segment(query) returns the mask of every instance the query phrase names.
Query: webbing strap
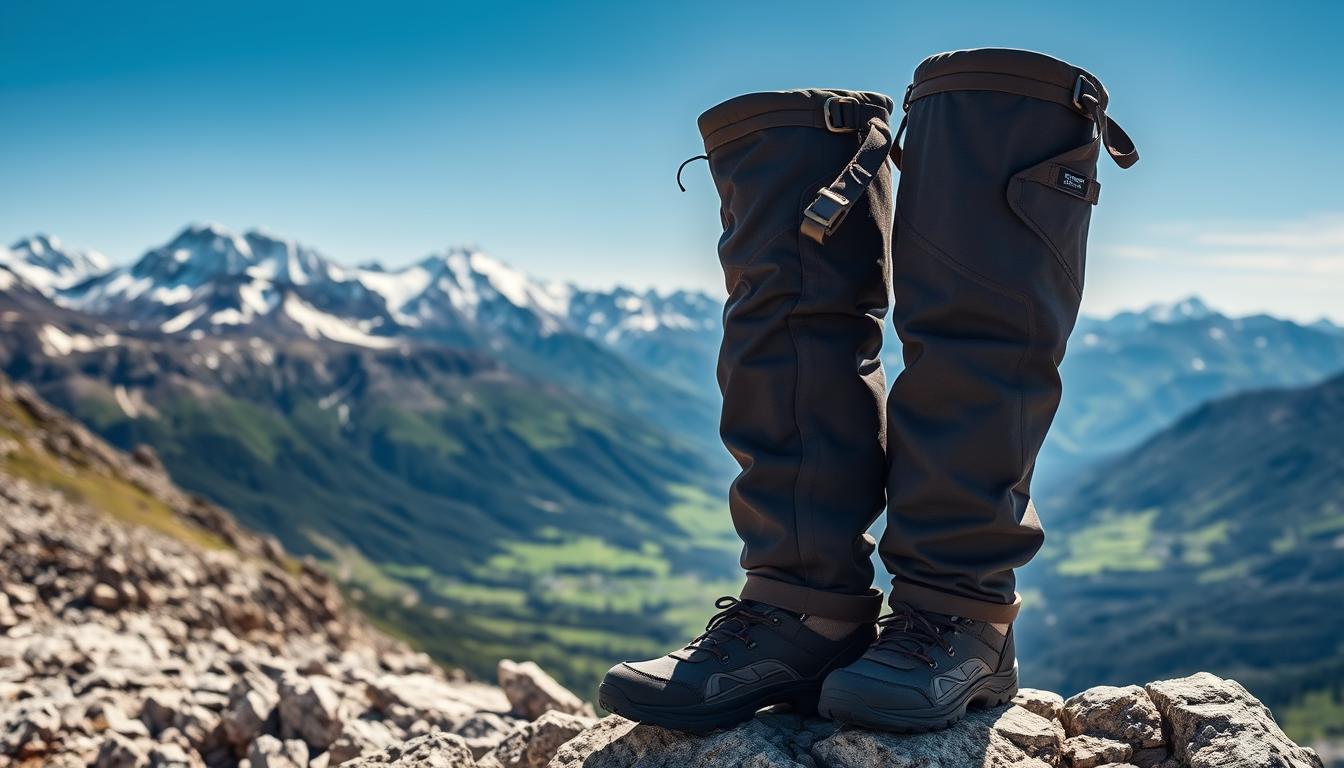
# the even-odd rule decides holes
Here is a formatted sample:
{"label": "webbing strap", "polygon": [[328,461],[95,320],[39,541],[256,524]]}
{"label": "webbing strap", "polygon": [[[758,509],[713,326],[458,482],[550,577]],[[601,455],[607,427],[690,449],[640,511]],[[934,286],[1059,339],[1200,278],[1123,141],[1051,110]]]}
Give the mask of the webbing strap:
{"label": "webbing strap", "polygon": [[[1079,74],[1072,88],[1009,73],[995,72],[962,72],[938,76],[911,85],[907,90],[902,109],[907,111],[914,101],[934,94],[966,90],[995,91],[1050,101],[1072,109],[1095,122],[1098,127],[1099,137],[1113,160],[1120,168],[1129,168],[1139,160],[1139,154],[1128,134],[1113,120],[1106,115],[1106,106],[1102,90],[1087,75]],[[899,132],[891,154],[894,161],[900,169]]]}
{"label": "webbing strap", "polygon": [[832,183],[819,191],[818,195],[805,211],[800,228],[800,232],[821,245],[826,237],[834,232],[854,205],[861,198],[888,158],[893,141],[884,109],[882,117],[873,116],[868,120],[865,134],[855,155]]}

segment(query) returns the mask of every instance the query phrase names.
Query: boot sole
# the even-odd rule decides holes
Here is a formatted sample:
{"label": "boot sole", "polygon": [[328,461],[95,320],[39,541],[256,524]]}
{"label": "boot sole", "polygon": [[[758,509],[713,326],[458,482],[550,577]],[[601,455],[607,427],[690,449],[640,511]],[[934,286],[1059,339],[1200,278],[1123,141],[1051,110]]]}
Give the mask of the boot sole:
{"label": "boot sole", "polygon": [[762,708],[783,704],[791,705],[801,715],[815,715],[822,682],[814,680],[788,686],[783,686],[766,691],[748,700],[726,702],[720,705],[703,705],[695,708],[679,707],[660,707],[632,702],[617,688],[606,683],[600,685],[598,691],[598,705],[607,711],[632,721],[695,734],[703,734],[737,725],[750,719]]}
{"label": "boot sole", "polygon": [[898,733],[920,733],[941,730],[952,726],[964,718],[970,707],[991,708],[1009,702],[1018,692],[1018,671],[1015,664],[1012,670],[988,676],[968,688],[961,696],[942,706],[916,710],[893,710],[876,706],[856,695],[843,692],[826,691],[819,697],[818,710],[821,715],[842,724]]}

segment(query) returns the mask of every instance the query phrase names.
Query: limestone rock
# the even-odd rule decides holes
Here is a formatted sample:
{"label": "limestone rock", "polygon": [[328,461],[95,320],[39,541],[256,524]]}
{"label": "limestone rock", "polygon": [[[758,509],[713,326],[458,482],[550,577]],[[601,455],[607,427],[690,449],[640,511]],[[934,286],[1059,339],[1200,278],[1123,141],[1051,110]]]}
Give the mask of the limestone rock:
{"label": "limestone rock", "polygon": [[271,735],[262,735],[254,741],[248,756],[252,768],[308,768],[308,747],[303,740],[295,739],[281,740]]}
{"label": "limestone rock", "polygon": [[101,582],[94,585],[88,593],[88,601],[96,607],[106,611],[115,611],[121,606],[121,594],[116,587]]}
{"label": "limestone rock", "polygon": [[316,750],[325,750],[340,736],[342,729],[339,709],[341,701],[329,678],[319,676],[305,677],[294,673],[283,677],[279,686],[279,711],[282,734],[288,737],[299,737]]}
{"label": "limestone rock", "polygon": [[371,720],[354,719],[343,723],[341,733],[331,745],[328,752],[331,765],[339,765],[351,759],[376,752],[404,740],[384,722]]}
{"label": "limestone rock", "polygon": [[1284,735],[1267,708],[1238,683],[1202,672],[1188,677],[1150,683],[1145,688],[1170,728],[1172,752],[1179,761],[1190,768],[1245,768],[1269,766],[1273,768],[1321,768],[1321,761],[1316,754],[1295,744]]}
{"label": "limestone rock", "polygon": [[1042,716],[1021,706],[1011,706],[992,725],[993,730],[1003,736],[1030,757],[1038,758],[1052,763],[1060,753],[1065,737],[1064,726],[1057,720]]}
{"label": "limestone rock", "polygon": [[545,768],[561,746],[594,724],[596,720],[592,718],[552,711],[544,714],[535,721],[521,726],[510,734],[493,750],[481,760],[480,765],[484,768]]}
{"label": "limestone rock", "polygon": [[[683,768],[714,765],[766,768],[770,766],[797,766],[785,735],[774,728],[763,718],[757,718],[733,729],[700,736],[685,734],[649,725],[640,725],[614,715],[602,719],[595,725],[560,747],[548,768],[621,768],[638,765],[642,768]],[[885,764],[874,760],[871,765]]]}
{"label": "limestone rock", "polygon": [[1011,702],[1047,719],[1058,719],[1064,703],[1064,698],[1057,693],[1029,688],[1020,688]]}
{"label": "limestone rock", "polygon": [[1073,768],[1095,768],[1107,764],[1123,763],[1131,757],[1134,751],[1132,746],[1124,742],[1088,735],[1071,736],[1064,741],[1063,754],[1067,764]]}
{"label": "limestone rock", "polygon": [[593,716],[592,708],[562,686],[536,664],[530,661],[520,663],[505,659],[500,661],[497,669],[499,684],[512,707],[514,713],[529,720],[535,720],[548,711],[554,710],[566,713]]}
{"label": "limestone rock", "polygon": [[150,768],[205,768],[205,763],[198,753],[189,750],[180,745],[174,743],[156,744],[151,750],[148,757]]}
{"label": "limestone rock", "polygon": [[1089,735],[1126,742],[1136,749],[1159,746],[1164,743],[1161,716],[1145,690],[1138,686],[1133,685],[1125,687],[1098,686],[1079,693],[1065,701],[1059,716],[1068,736]]}
{"label": "limestone rock", "polygon": [[458,724],[451,732],[463,738],[475,758],[479,759],[494,748],[512,732],[513,726],[501,716],[492,712],[483,712],[472,716]]}
{"label": "limestone rock", "polygon": [[278,688],[263,677],[264,681],[251,684],[241,683],[231,696],[228,708],[221,714],[222,725],[229,741],[236,745],[245,745],[269,729],[275,718],[280,699]]}
{"label": "limestone rock", "polygon": [[469,750],[461,738],[442,732],[436,732],[406,742],[390,746],[377,753],[354,760],[345,764],[345,768],[471,768],[476,765]]}
{"label": "limestone rock", "polygon": [[881,733],[845,728],[821,741],[810,750],[818,763],[837,768],[858,768],[875,765],[909,768],[922,768],[926,766],[992,766],[996,768],[1047,768],[1054,764],[1062,734],[1037,715],[1018,707],[1000,707],[988,710],[972,710],[966,718],[947,730],[930,733],[907,735]]}
{"label": "limestone rock", "polygon": [[95,758],[94,763],[95,768],[139,768],[147,764],[148,760],[147,750],[143,742],[135,741],[114,733],[105,739]]}

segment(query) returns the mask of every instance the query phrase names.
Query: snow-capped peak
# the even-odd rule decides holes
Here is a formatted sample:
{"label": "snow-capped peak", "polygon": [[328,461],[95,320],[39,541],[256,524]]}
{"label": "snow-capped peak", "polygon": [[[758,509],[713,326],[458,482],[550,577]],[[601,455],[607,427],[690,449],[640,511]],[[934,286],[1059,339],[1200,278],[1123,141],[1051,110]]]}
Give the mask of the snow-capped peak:
{"label": "snow-capped peak", "polygon": [[[438,339],[464,343],[505,338],[526,339],[573,332],[613,346],[663,331],[700,333],[718,331],[718,303],[702,293],[680,292],[663,295],[620,288],[600,292],[533,278],[474,246],[450,247],[396,270],[375,264],[344,269],[303,244],[259,229],[240,233],[216,223],[191,224],[129,265],[63,283],[50,282],[53,299],[67,308],[122,319],[135,328],[153,328],[165,333],[226,332],[266,320],[268,333],[292,332],[370,346],[405,337]],[[49,258],[60,245],[52,238],[29,238],[0,260],[0,266]],[[83,261],[90,270],[100,256]]]}
{"label": "snow-capped peak", "polygon": [[522,331],[529,328],[545,335],[563,329],[569,293],[565,287],[538,281],[475,248],[457,247],[429,255],[410,267],[395,271],[360,269],[356,278],[370,290],[383,297],[392,316],[403,325],[425,328],[467,323]]}
{"label": "snow-capped peak", "polygon": [[1193,295],[1175,302],[1154,304],[1143,310],[1143,316],[1152,322],[1167,323],[1204,319],[1214,314],[1205,302],[1198,297]]}
{"label": "snow-capped peak", "polygon": [[66,248],[57,237],[40,234],[19,240],[7,249],[0,249],[0,266],[5,267],[26,284],[46,295],[50,295],[60,289],[74,285],[108,269],[107,259],[100,252]]}

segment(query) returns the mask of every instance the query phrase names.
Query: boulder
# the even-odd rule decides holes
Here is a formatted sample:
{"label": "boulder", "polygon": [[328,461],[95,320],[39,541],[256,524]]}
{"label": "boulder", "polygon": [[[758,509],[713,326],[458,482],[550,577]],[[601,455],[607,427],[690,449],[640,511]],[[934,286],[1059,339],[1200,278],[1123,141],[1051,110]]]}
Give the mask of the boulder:
{"label": "boulder", "polygon": [[594,717],[593,709],[577,696],[562,686],[533,661],[519,663],[506,659],[499,662],[497,669],[499,683],[515,714],[528,720],[535,720],[548,711],[557,711]]}
{"label": "boulder", "polygon": [[133,740],[115,733],[109,733],[95,757],[93,764],[94,768],[140,768],[148,764],[148,743],[140,740]]}
{"label": "boulder", "polygon": [[1145,689],[1169,727],[1172,752],[1183,767],[1195,768],[1322,768],[1321,760],[1314,752],[1294,744],[1280,729],[1269,710],[1237,682],[1202,672],[1188,677],[1149,683]]}
{"label": "boulder", "polygon": [[105,611],[115,611],[121,606],[122,595],[116,587],[100,581],[89,590],[87,597],[90,604]]}
{"label": "boulder", "polygon": [[341,700],[331,679],[320,676],[305,677],[297,674],[287,674],[281,679],[279,687],[279,714],[282,734],[287,738],[296,737],[303,739],[308,745],[319,751],[327,749],[340,735],[342,730],[340,714]]}
{"label": "boulder", "polygon": [[255,738],[271,729],[276,719],[280,698],[278,689],[269,679],[261,676],[252,676],[249,680],[242,681],[231,691],[229,705],[222,713],[221,720],[225,735],[232,744],[240,746],[248,744]]}
{"label": "boulder", "polygon": [[398,744],[390,746],[374,754],[356,759],[345,764],[345,768],[473,768],[476,764],[468,748],[461,738],[442,732],[436,732]]}
{"label": "boulder", "polygon": [[593,726],[560,747],[548,768],[613,768],[638,765],[642,768],[680,768],[715,765],[769,768],[776,766],[797,766],[788,733],[779,729],[768,719],[759,717],[733,729],[698,736],[635,723],[613,715],[602,719]]}
{"label": "boulder", "polygon": [[156,744],[150,751],[148,758],[149,768],[205,768],[205,763],[199,754],[174,743]]}
{"label": "boulder", "polygon": [[1065,700],[1057,693],[1029,688],[1021,688],[1011,702],[1047,719],[1058,719]]}
{"label": "boulder", "polygon": [[1102,765],[1124,763],[1133,755],[1134,750],[1132,746],[1125,742],[1088,735],[1079,735],[1066,739],[1063,748],[1063,754],[1067,764],[1073,768],[1097,768]]}
{"label": "boulder", "polygon": [[341,733],[331,745],[328,751],[330,765],[337,766],[350,759],[377,752],[404,739],[385,722],[373,720],[353,719],[343,723]]}
{"label": "boulder", "polygon": [[1144,689],[1135,685],[1125,687],[1097,686],[1079,693],[1065,701],[1060,712],[1060,719],[1068,736],[1090,735],[1129,743],[1135,750],[1164,745],[1161,715]]}
{"label": "boulder", "polygon": [[552,711],[544,714],[535,721],[522,725],[504,738],[491,752],[480,760],[481,768],[545,768],[561,746],[594,724],[597,719]]}
{"label": "boulder", "polygon": [[1058,720],[1042,716],[1021,706],[1012,706],[993,722],[992,729],[1023,751],[1027,756],[1044,760],[1048,762],[1054,762],[1060,753],[1065,737],[1065,729]]}
{"label": "boulder", "polygon": [[281,740],[271,735],[262,735],[254,741],[248,755],[251,768],[308,768],[308,748],[304,741],[297,739],[289,739]]}
{"label": "boulder", "polygon": [[451,732],[463,738],[475,758],[479,759],[498,745],[513,729],[513,725],[498,714],[490,712],[481,712],[459,723]]}

